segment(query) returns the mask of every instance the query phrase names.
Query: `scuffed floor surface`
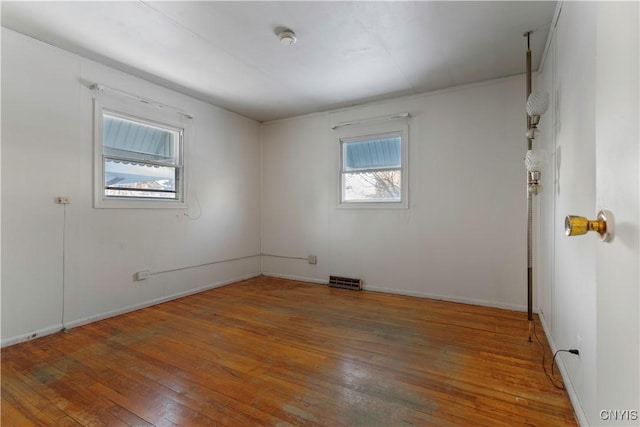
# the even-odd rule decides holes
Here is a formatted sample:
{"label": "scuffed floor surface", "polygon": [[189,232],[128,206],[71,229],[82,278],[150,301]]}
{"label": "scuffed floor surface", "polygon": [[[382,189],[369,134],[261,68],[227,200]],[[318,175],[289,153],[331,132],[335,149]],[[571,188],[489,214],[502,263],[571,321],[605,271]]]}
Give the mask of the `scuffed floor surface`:
{"label": "scuffed floor surface", "polygon": [[[528,342],[526,315],[519,312],[379,293],[351,291],[275,278],[259,277],[2,349],[1,426],[55,425],[158,426],[424,426],[505,426],[524,425],[553,426],[577,425],[566,393],[553,387],[542,370],[542,346]],[[539,324],[538,334],[551,360],[548,347]]]}

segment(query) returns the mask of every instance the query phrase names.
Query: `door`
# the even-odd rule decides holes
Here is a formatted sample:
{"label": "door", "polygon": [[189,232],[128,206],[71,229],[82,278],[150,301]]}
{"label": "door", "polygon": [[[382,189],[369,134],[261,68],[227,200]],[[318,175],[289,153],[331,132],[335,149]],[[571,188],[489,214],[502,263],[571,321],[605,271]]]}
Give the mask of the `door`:
{"label": "door", "polygon": [[[639,244],[639,203],[640,193],[639,144],[640,99],[639,70],[640,52],[638,26],[640,10],[638,2],[620,3],[598,3],[596,27],[596,203],[597,209],[609,209],[614,215],[615,235],[612,243],[598,243],[596,247],[597,379],[598,418],[593,423],[631,425],[638,425],[640,406],[640,343]],[[637,411],[625,416],[624,410]]]}

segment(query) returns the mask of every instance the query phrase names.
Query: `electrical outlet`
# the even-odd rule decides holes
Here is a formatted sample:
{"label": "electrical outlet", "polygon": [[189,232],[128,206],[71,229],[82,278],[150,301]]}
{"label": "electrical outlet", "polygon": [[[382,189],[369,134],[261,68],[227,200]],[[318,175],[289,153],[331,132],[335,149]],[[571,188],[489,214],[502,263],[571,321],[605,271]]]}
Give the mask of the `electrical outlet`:
{"label": "electrical outlet", "polygon": [[150,271],[148,270],[141,270],[143,271],[136,272],[134,276],[135,280],[138,281],[144,280],[149,278],[150,276]]}
{"label": "electrical outlet", "polygon": [[578,353],[582,354],[582,350],[581,346],[582,344],[582,340],[579,334],[576,336],[577,340],[577,344],[576,349],[580,352]]}
{"label": "electrical outlet", "polygon": [[69,204],[70,202],[70,197],[68,196],[59,196],[56,198],[56,202],[59,204]]}
{"label": "electrical outlet", "polygon": [[308,255],[308,257],[307,259],[309,264],[317,264],[317,256],[315,255]]}

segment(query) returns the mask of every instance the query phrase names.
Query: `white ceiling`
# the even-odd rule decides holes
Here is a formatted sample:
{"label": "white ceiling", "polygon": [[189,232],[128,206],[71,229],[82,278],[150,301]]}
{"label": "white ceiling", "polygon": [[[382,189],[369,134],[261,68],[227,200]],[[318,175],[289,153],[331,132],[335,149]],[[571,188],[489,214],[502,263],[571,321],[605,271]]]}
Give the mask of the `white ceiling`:
{"label": "white ceiling", "polygon": [[[324,1],[310,2],[268,1],[252,2],[192,1],[170,2],[141,1],[119,2],[2,2],[2,25],[35,38],[260,121],[265,121],[342,107],[376,99],[425,92],[468,83],[523,73],[525,69],[526,31],[536,29],[531,41],[534,69],[538,67],[557,2],[534,1],[484,2],[419,1],[345,2]],[[291,46],[280,45],[276,34],[281,27],[296,31],[298,42]]]}

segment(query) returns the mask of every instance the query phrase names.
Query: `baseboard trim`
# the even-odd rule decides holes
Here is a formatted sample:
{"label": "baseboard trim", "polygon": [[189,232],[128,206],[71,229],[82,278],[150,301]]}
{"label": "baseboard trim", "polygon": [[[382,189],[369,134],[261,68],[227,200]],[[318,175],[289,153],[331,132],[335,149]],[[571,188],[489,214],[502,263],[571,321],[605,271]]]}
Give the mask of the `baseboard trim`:
{"label": "baseboard trim", "polygon": [[8,338],[4,339],[4,337],[0,342],[0,348],[6,347],[23,342],[29,341],[37,338],[59,332],[63,329],[62,322],[58,324],[52,325],[47,327],[25,333]]}
{"label": "baseboard trim", "polygon": [[[380,287],[367,285],[365,283],[362,290],[378,292],[431,299],[436,300],[467,304],[489,307],[522,312],[526,311],[526,306],[514,304],[508,304],[491,301],[472,299],[454,297],[435,294],[430,293]],[[264,276],[281,278],[306,282],[322,284],[328,284],[328,279],[324,280],[302,276],[284,274],[269,272],[262,272]]]}
{"label": "baseboard trim", "polygon": [[436,300],[466,304],[489,307],[522,312],[526,311],[526,307],[522,305],[501,303],[493,301],[447,296],[425,292],[419,292],[399,289],[395,289],[366,285],[362,286],[364,290],[380,292],[431,299]]}
{"label": "baseboard trim", "polygon": [[[571,381],[562,358],[556,358],[556,363],[563,379],[564,384],[575,414],[577,420],[580,426],[589,426],[589,423],[576,391]],[[538,314],[545,335],[553,353],[557,352],[557,347],[544,317],[543,313]]]}
{"label": "baseboard trim", "polygon": [[[137,304],[87,317],[66,322],[64,326],[69,329],[126,313],[142,309],[169,301],[238,282],[260,276],[262,274],[258,272],[218,282],[201,287],[173,294]],[[0,340],[0,348],[6,347],[33,339],[59,332],[63,329],[62,322],[48,327]]]}
{"label": "baseboard trim", "polygon": [[264,272],[261,274],[268,277],[273,277],[286,279],[306,282],[319,284],[323,284],[328,285],[328,279],[324,280],[302,276],[290,275],[276,273]]}

